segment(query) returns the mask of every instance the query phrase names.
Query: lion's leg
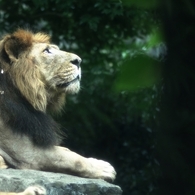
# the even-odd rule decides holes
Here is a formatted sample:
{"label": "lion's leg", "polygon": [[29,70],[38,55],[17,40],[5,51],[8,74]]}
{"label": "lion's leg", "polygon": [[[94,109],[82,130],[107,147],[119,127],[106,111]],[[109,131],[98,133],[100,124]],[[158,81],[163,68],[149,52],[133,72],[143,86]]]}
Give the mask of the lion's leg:
{"label": "lion's leg", "polygon": [[9,167],[7,166],[5,160],[4,162],[4,158],[0,155],[0,169],[5,169]]}
{"label": "lion's leg", "polygon": [[[93,158],[86,158],[76,153],[69,150],[69,149],[57,146],[56,145],[53,149],[46,152],[45,153],[47,156],[43,170],[45,167],[49,170],[57,171],[65,173],[68,173],[84,177],[93,178],[100,178],[108,181],[112,181],[115,179],[116,173],[114,169],[109,163],[102,160],[98,160]],[[50,161],[48,164],[48,159],[50,159]]]}
{"label": "lion's leg", "polygon": [[115,179],[116,173],[113,167],[108,163],[104,161],[91,158],[86,158],[80,155],[65,148],[57,146],[52,146],[48,148],[43,147],[35,146],[29,138],[25,136],[21,137],[17,135],[13,134],[7,133],[8,135],[6,141],[4,139],[0,140],[2,143],[2,148],[0,145],[0,154],[5,160],[7,162],[14,167],[20,169],[33,169],[40,170],[57,172],[62,173],[67,173],[72,174],[83,177],[96,178],[101,178],[108,181],[111,181]]}
{"label": "lion's leg", "polygon": [[24,192],[16,193],[4,192],[0,192],[0,195],[46,195],[46,191],[45,188],[44,188],[40,186],[30,186],[32,187],[28,187]]}

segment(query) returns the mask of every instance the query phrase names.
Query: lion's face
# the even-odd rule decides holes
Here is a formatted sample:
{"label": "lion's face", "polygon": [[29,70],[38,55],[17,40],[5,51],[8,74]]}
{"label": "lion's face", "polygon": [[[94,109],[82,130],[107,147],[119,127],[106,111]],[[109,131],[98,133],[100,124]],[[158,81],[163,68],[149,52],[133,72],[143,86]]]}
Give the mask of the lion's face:
{"label": "lion's face", "polygon": [[68,53],[59,49],[56,45],[41,43],[34,43],[31,51],[29,57],[34,63],[40,71],[43,77],[43,82],[45,82],[46,87],[49,93],[52,90],[69,93],[76,93],[78,92],[80,88],[81,70],[80,66],[81,60],[81,58],[74,54],[70,53]]}
{"label": "lion's face", "polygon": [[57,111],[61,109],[65,101],[65,95],[68,93],[77,93],[80,88],[81,70],[80,66],[81,60],[77,55],[60,50],[57,46],[50,43],[50,38],[47,34],[41,33],[34,33],[20,29],[12,34],[5,36],[3,40],[0,43],[0,65],[1,73],[3,69],[5,77],[7,75],[13,84],[20,92],[23,97],[36,109],[45,112],[49,110]]}

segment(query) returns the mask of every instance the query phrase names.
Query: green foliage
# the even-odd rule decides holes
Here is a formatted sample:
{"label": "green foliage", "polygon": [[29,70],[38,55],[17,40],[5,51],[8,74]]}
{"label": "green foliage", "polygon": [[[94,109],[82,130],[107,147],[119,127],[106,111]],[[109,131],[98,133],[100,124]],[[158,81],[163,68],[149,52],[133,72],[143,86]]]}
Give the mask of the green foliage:
{"label": "green foliage", "polygon": [[116,84],[116,89],[119,90],[135,90],[139,87],[150,87],[152,86],[159,81],[160,75],[160,70],[159,65],[154,59],[147,57],[149,56],[140,55],[142,56],[137,56],[133,58],[128,60],[123,64],[122,65],[120,69],[120,73],[117,79]]}
{"label": "green foliage", "polygon": [[[93,156],[109,161],[115,166],[118,173],[116,183],[121,186],[125,195],[149,194],[155,190],[155,182],[153,182],[155,161],[153,155],[154,144],[153,135],[153,124],[156,116],[159,110],[157,103],[158,91],[154,84],[159,78],[159,64],[155,61],[145,55],[147,50],[160,42],[155,36],[141,45],[137,45],[131,41],[135,37],[141,37],[138,35],[147,35],[153,33],[153,27],[159,23],[155,12],[136,8],[131,6],[130,2],[136,5],[137,0],[123,3],[119,0],[87,0],[83,1],[69,0],[34,0],[30,1],[26,0],[0,0],[0,22],[1,34],[12,31],[19,27],[29,28],[35,31],[43,31],[51,34],[53,42],[58,45],[63,49],[77,54],[83,59],[82,64],[82,88],[80,94],[76,96],[68,97],[65,111],[60,117],[55,116],[66,129],[67,137],[63,144],[86,156]],[[132,53],[141,54],[135,56]],[[134,92],[128,90],[134,88]],[[144,3],[141,0],[137,3]],[[117,87],[118,91],[113,90]]]}
{"label": "green foliage", "polygon": [[150,35],[150,38],[146,44],[147,49],[148,48],[151,48],[157,45],[163,41],[164,39],[162,33],[162,31],[159,27],[158,31],[157,29],[154,29]]}

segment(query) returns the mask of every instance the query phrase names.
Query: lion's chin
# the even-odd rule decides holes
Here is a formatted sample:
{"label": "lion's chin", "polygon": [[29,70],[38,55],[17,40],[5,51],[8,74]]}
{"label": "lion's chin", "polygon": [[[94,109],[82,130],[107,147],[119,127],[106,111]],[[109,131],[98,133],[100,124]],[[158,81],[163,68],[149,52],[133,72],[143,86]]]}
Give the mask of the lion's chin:
{"label": "lion's chin", "polygon": [[80,82],[78,81],[79,82],[75,82],[71,84],[67,87],[65,89],[65,93],[70,94],[75,94],[79,92],[80,88]]}
{"label": "lion's chin", "polygon": [[72,84],[79,82],[80,82],[80,79],[79,74],[76,78],[69,82],[62,83],[57,85],[57,87],[61,88],[65,88]]}
{"label": "lion's chin", "polygon": [[73,93],[78,93],[80,89],[80,78],[78,75],[76,78],[69,82],[64,83],[60,84],[57,85],[58,88],[65,90],[66,93],[75,94]]}

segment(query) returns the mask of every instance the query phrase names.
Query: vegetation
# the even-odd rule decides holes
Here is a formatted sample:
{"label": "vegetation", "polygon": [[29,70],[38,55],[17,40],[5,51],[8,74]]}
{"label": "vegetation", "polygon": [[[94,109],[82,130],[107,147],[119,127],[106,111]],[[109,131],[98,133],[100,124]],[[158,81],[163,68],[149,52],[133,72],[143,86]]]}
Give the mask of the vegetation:
{"label": "vegetation", "polygon": [[[172,50],[179,49],[180,34],[175,38],[174,32],[179,32],[173,21],[174,16],[178,17],[177,23],[183,31],[182,37],[186,37],[185,24],[187,18],[194,17],[193,3],[189,0],[185,3],[181,0],[181,5],[177,10],[173,0],[163,6],[156,0],[123,0],[86,0],[82,1],[74,0],[19,0],[0,0],[0,34],[12,31],[19,27],[28,28],[34,31],[43,31],[52,35],[53,42],[65,50],[78,54],[82,59],[82,89],[79,95],[68,97],[66,106],[63,113],[59,116],[55,116],[61,124],[67,136],[62,144],[85,156],[91,156],[107,160],[115,166],[118,174],[115,184],[120,185],[124,191],[123,195],[140,195],[155,194],[159,186],[157,182],[160,175],[159,163],[154,154],[157,151],[161,154],[160,163],[164,164],[165,173],[167,171],[166,166],[169,162],[163,163],[167,155],[161,151],[170,149],[165,147],[166,139],[159,139],[167,127],[170,131],[170,137],[174,136],[169,128],[175,111],[167,115],[172,107],[174,99],[168,100],[171,95],[178,99],[173,93],[161,96],[162,88],[162,81],[168,85],[172,83],[169,79],[174,73],[179,73],[174,78],[180,78],[180,74],[176,69],[179,56]],[[165,39],[170,48],[167,65],[162,66],[166,49],[162,43],[164,31]],[[188,33],[193,37],[194,27],[189,23]],[[178,16],[179,10],[186,16],[185,20]],[[168,21],[172,21],[169,25],[173,26],[171,33],[168,32]],[[159,11],[170,10],[165,14],[159,15]],[[164,106],[158,107],[162,96]],[[182,114],[188,113],[186,106]],[[161,108],[167,108],[166,112],[161,112]],[[169,174],[167,174],[168,180],[173,181]],[[188,54],[182,59],[185,63]],[[157,141],[159,150],[155,150]],[[181,120],[181,118],[175,118],[174,121]],[[168,194],[169,189],[163,193]],[[173,82],[179,83],[177,79]],[[180,20],[185,21],[180,24]],[[181,49],[181,53],[186,52]],[[183,98],[187,101],[188,97]],[[161,116],[160,120],[156,119]],[[174,86],[170,85],[174,90]]]}

